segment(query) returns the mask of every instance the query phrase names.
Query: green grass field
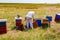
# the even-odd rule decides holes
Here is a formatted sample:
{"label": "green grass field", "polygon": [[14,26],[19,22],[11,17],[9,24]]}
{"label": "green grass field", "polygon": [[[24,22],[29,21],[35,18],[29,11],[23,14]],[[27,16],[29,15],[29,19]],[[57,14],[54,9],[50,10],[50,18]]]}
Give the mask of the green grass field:
{"label": "green grass field", "polygon": [[[30,6],[29,5],[26,5],[26,4],[24,5],[22,4],[22,5],[20,4],[20,5],[15,5],[14,3],[12,6],[9,4],[6,5],[6,4],[0,4],[0,19],[7,19],[7,28],[9,30],[7,33],[7,34],[2,34],[2,35],[0,35],[0,40],[60,40],[60,23],[55,23],[54,18],[55,18],[55,15],[57,12],[60,13],[60,6],[59,5],[50,5],[49,7],[48,5],[41,5],[42,6],[38,5],[38,6],[35,6],[35,9],[34,6],[30,4]],[[18,30],[11,30],[15,26],[15,22],[14,19],[17,14],[21,15],[23,19],[23,23],[25,25],[25,21],[24,20],[25,19],[25,15],[27,14],[28,11],[32,10],[32,11],[35,11],[35,18],[41,18],[41,19],[44,19],[47,15],[51,15],[53,17],[53,21],[51,22],[51,27],[46,29],[42,29],[41,27],[38,27],[39,28],[33,29],[32,30],[30,29],[28,31],[18,31]],[[34,5],[35,5],[35,4]],[[20,5],[21,5],[21,6]],[[31,7],[32,6],[32,7]]]}

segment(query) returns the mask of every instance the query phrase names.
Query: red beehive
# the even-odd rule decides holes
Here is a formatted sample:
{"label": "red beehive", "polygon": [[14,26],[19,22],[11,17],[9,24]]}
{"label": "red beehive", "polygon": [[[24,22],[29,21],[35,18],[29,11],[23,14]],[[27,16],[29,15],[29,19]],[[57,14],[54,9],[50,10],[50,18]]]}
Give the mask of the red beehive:
{"label": "red beehive", "polygon": [[0,34],[8,33],[7,32],[6,23],[6,19],[1,19],[0,22]]}
{"label": "red beehive", "polygon": [[49,20],[45,19],[43,19],[43,22],[49,22]]}
{"label": "red beehive", "polygon": [[56,23],[57,22],[60,22],[60,18],[55,18]]}
{"label": "red beehive", "polygon": [[22,31],[24,30],[23,24],[19,24],[21,25],[17,28]]}
{"label": "red beehive", "polygon": [[16,19],[16,26],[20,26],[21,23],[22,25],[22,20],[20,19]]}
{"label": "red beehive", "polygon": [[33,28],[37,28],[38,26],[37,22],[35,20],[33,23]]}
{"label": "red beehive", "polygon": [[16,19],[16,28],[17,26],[19,30],[23,31],[24,29],[22,22],[22,20],[20,19]]}

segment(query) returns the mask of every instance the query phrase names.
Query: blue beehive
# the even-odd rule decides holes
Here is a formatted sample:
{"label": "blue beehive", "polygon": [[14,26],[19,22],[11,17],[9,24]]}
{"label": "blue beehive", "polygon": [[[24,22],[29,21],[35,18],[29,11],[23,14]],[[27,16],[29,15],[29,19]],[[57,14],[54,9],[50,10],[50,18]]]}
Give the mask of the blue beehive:
{"label": "blue beehive", "polygon": [[35,19],[36,23],[37,21],[38,26],[41,26],[42,22],[41,24],[41,19]]}
{"label": "blue beehive", "polygon": [[50,21],[52,21],[52,16],[46,16],[46,20],[47,19]]}

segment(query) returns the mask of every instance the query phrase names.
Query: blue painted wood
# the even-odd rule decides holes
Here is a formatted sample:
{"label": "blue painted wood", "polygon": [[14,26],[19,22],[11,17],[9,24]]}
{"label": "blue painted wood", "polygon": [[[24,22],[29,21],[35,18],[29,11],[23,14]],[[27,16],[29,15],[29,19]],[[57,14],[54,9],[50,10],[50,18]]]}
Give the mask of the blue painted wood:
{"label": "blue painted wood", "polygon": [[6,26],[6,22],[0,22],[0,26]]}
{"label": "blue painted wood", "polygon": [[50,21],[52,21],[52,16],[46,16],[46,20],[47,19]]}
{"label": "blue painted wood", "polygon": [[56,18],[60,18],[60,15],[56,14]]}
{"label": "blue painted wood", "polygon": [[37,21],[38,26],[42,26],[40,25],[42,24],[40,19],[35,19],[36,23]]}

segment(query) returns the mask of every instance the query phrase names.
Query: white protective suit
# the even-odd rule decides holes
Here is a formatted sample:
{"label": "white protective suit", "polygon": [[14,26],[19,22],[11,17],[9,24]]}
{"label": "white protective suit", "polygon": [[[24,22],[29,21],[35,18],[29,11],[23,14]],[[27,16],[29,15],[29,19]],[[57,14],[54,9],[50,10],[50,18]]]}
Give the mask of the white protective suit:
{"label": "white protective suit", "polygon": [[33,23],[32,25],[33,21],[34,15],[35,12],[33,11],[29,11],[26,16],[26,22],[27,28],[29,28],[29,24],[30,24],[30,28],[34,29],[33,28]]}

